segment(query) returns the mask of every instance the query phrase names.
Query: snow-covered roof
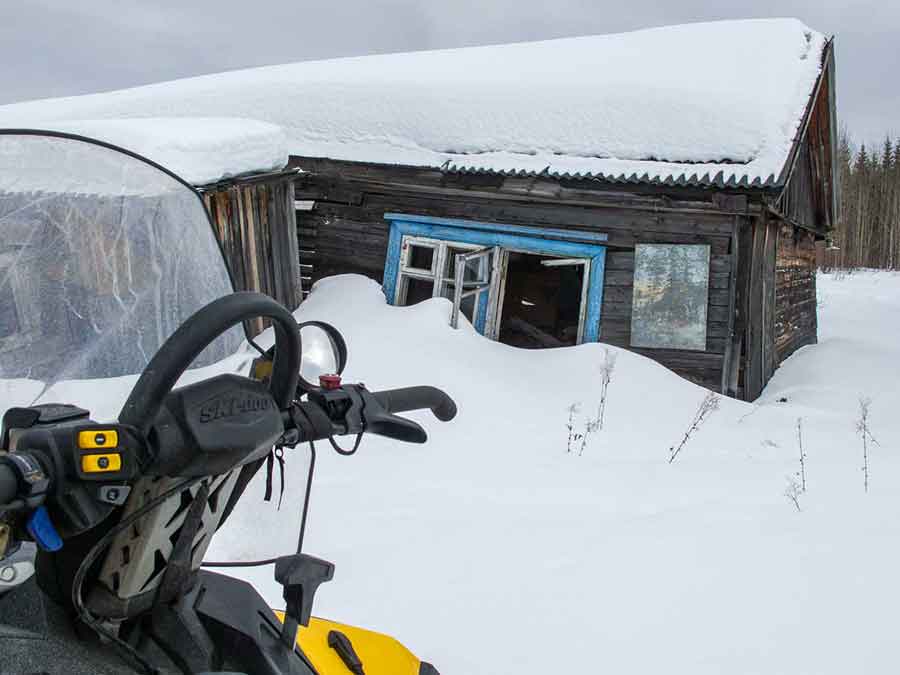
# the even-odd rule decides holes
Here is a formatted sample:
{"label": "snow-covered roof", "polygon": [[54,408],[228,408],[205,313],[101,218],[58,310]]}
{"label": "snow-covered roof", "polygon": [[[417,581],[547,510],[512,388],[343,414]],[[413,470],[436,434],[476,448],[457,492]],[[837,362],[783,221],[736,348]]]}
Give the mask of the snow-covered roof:
{"label": "snow-covered roof", "polygon": [[[348,58],[257,68],[180,80],[101,94],[30,102],[0,107],[0,125],[38,126],[58,121],[136,118],[192,118],[201,130],[212,116],[260,120],[281,128],[290,154],[356,161],[439,167],[469,171],[542,172],[656,180],[720,175],[720,180],[770,182],[782,172],[820,71],[826,38],[793,18],[691,24],[611,35],[570,38],[518,44]],[[240,153],[228,143],[215,142],[223,155]],[[258,169],[259,162],[241,160],[244,170]],[[168,141],[190,135],[176,130]],[[131,133],[125,122],[120,121],[122,134]],[[237,147],[247,139],[238,132]]]}
{"label": "snow-covered roof", "polygon": [[76,134],[104,141],[130,150],[161,164],[195,186],[246,173],[282,169],[290,159],[284,131],[277,125],[250,119],[202,117],[157,117],[149,118],[104,119],[71,121],[36,122],[31,125]]}

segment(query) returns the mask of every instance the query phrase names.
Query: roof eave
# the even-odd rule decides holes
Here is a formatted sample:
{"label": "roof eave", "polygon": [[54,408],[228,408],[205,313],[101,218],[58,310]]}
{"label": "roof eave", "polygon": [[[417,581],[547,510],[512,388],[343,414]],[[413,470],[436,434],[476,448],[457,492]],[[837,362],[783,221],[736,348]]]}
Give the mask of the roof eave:
{"label": "roof eave", "polygon": [[831,194],[832,219],[837,212],[837,166],[834,160],[836,145],[836,107],[834,81],[835,60],[834,55],[834,36],[826,42],[822,55],[822,68],[807,103],[802,120],[794,137],[788,157],[775,184],[779,189],[779,195],[785,188],[794,172],[802,143],[806,140],[808,128],[821,90],[825,83],[829,82],[829,113],[832,121],[830,135],[831,151],[832,159]]}

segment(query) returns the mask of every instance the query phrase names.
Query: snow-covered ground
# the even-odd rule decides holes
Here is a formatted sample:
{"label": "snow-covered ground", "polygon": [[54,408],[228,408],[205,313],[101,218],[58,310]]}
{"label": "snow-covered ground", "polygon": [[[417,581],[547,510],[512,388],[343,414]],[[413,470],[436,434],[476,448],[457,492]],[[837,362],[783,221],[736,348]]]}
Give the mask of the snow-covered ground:
{"label": "snow-covered ground", "polygon": [[[485,340],[466,326],[456,332],[448,327],[449,302],[435,299],[410,308],[387,307],[376,283],[357,276],[322,280],[297,315],[331,321],[344,332],[351,350],[347,379],[365,381],[373,390],[421,383],[441,386],[459,402],[459,416],[448,425],[416,413],[431,435],[428,445],[411,447],[367,437],[356,457],[339,457],[322,443],[305,550],[337,563],[336,579],[319,590],[315,613],[393,633],[447,675],[555,673],[838,673],[896,673],[900,650],[893,619],[900,601],[897,565],[900,548],[900,388],[897,383],[900,354],[900,274],[858,273],[841,279],[820,275],[820,344],[802,349],[779,370],[756,406],[725,399],[670,465],[668,449],[680,439],[706,392],[642,357],[616,350],[604,429],[591,438],[582,456],[566,453],[568,406],[579,401],[589,412],[597,402],[604,345],[526,352]],[[288,494],[281,512],[263,502],[260,476],[207,557],[255,557],[291,551],[308,460],[305,448],[288,454]],[[870,425],[879,445],[870,447],[870,488],[863,493],[862,447],[855,429],[860,396],[872,397]],[[797,418],[802,418],[808,492],[799,496],[800,513],[784,494],[788,477],[798,471]],[[274,605],[284,604],[267,568],[246,571]]]}

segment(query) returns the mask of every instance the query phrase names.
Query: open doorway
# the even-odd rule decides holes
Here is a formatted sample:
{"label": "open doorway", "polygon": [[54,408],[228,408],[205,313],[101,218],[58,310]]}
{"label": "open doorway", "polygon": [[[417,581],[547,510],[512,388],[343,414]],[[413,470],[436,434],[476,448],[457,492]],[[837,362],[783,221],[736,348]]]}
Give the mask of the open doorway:
{"label": "open doorway", "polygon": [[510,251],[507,255],[505,280],[503,285],[498,339],[503,343],[524,348],[562,347],[578,344],[581,338],[579,333],[583,311],[583,298],[586,279],[586,259],[562,259],[521,252]]}

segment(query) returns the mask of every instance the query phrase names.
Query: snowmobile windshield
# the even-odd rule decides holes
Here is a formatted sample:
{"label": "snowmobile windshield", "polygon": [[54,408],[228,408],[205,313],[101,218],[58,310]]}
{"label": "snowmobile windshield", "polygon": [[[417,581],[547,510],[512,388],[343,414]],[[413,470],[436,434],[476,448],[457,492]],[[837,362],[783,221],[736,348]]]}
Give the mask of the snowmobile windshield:
{"label": "snowmobile windshield", "polygon": [[[66,402],[101,409],[107,418],[116,416],[137,377],[161,345],[185,319],[210,302],[233,291],[232,282],[203,204],[194,189],[154,164],[123,151],[81,138],[29,132],[0,132],[0,414],[10,407],[52,402]],[[237,352],[245,335],[237,328],[209,347],[194,364],[195,368],[211,367]],[[76,398],[90,393],[96,401]]]}

